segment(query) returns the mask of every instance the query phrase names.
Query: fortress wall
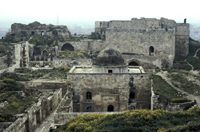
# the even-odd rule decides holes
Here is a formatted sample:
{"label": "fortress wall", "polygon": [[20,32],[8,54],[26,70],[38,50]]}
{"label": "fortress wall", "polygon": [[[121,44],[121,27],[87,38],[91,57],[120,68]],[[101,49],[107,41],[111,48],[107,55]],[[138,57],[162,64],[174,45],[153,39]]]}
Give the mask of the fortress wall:
{"label": "fortress wall", "polygon": [[63,42],[59,42],[58,44],[59,46],[58,47],[58,51],[61,51],[63,45],[66,44],[71,44],[74,48],[75,51],[88,51],[88,43],[90,42],[86,41],[67,41]]}
{"label": "fortress wall", "polygon": [[189,53],[189,36],[190,32],[189,28],[189,24],[185,23],[177,23],[176,30],[175,46],[176,44],[175,50],[176,48],[176,53],[175,57],[178,58],[186,57]]}
{"label": "fortress wall", "polygon": [[147,56],[149,56],[149,50],[150,46],[153,46],[154,48],[154,57],[160,58],[164,59],[170,63],[170,67],[171,66],[173,65],[173,61],[175,54],[175,31],[169,28],[167,32],[165,29],[159,30],[141,30],[129,29],[131,30],[125,29],[107,29],[106,36],[106,43],[108,46],[117,48],[122,53],[132,53],[141,54]]}

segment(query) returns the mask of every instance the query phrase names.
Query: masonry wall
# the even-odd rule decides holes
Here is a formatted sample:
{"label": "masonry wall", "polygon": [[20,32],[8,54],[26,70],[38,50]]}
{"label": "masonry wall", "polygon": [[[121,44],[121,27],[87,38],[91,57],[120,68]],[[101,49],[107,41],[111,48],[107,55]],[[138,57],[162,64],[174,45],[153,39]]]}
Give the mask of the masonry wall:
{"label": "masonry wall", "polygon": [[126,29],[107,29],[106,36],[106,42],[110,47],[114,47],[118,49],[122,53],[130,53],[141,54],[145,56],[150,56],[149,53],[151,52],[149,52],[151,45],[154,49],[154,54],[153,56],[161,60],[164,60],[168,62],[170,68],[173,64],[173,62],[175,54],[175,33],[174,29],[169,29],[166,31],[165,29],[155,30],[154,29],[150,30],[144,30]]}
{"label": "masonry wall", "polygon": [[[129,89],[131,88],[130,83],[130,78],[133,76],[134,80],[133,84],[135,85],[135,89],[134,90],[136,95],[135,96],[136,109],[144,108],[145,109],[149,109],[150,102],[151,86],[150,76],[147,74],[136,74],[126,73],[122,74],[118,73],[109,74],[103,73],[96,74],[92,73],[88,74],[74,73],[68,73],[68,82],[72,84],[73,84],[74,92],[74,112],[79,112],[79,108],[83,112],[86,108],[86,103],[93,103],[94,111],[107,111],[108,104],[114,106],[114,111],[122,111],[127,109],[128,107],[129,95]],[[91,101],[90,99],[89,101],[85,99],[86,93],[87,92],[91,92],[93,96]],[[105,104],[100,104],[103,102]],[[119,104],[124,104],[122,105]]]}
{"label": "masonry wall", "polygon": [[8,64],[4,62],[8,61],[7,60],[7,55],[6,55],[2,57],[0,57],[0,70],[3,69],[7,68],[8,66]]}
{"label": "masonry wall", "polygon": [[177,23],[176,28],[176,35],[175,42],[176,48],[175,46],[176,52],[175,58],[176,57],[178,59],[184,57],[186,57],[189,53],[189,35],[190,33],[189,28],[189,24],[187,23]]}

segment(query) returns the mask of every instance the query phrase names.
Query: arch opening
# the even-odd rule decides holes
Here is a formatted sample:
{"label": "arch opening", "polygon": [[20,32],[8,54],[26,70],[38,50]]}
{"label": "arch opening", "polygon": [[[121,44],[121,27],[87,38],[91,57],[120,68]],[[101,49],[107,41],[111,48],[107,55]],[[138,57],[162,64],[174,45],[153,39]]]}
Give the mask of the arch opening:
{"label": "arch opening", "polygon": [[137,62],[133,61],[129,63],[129,66],[139,66],[139,64]]}
{"label": "arch opening", "polygon": [[92,95],[91,92],[87,92],[86,95],[86,99],[92,99]]}
{"label": "arch opening", "polygon": [[71,44],[67,43],[63,45],[61,49],[61,51],[67,50],[72,51],[74,51],[74,48]]}
{"label": "arch opening", "polygon": [[113,112],[114,110],[114,106],[113,105],[109,105],[107,111],[109,112]]}
{"label": "arch opening", "polygon": [[92,112],[92,106],[87,106],[86,108],[86,112]]}
{"label": "arch opening", "polygon": [[154,56],[154,47],[152,46],[150,46],[149,51],[149,56]]}

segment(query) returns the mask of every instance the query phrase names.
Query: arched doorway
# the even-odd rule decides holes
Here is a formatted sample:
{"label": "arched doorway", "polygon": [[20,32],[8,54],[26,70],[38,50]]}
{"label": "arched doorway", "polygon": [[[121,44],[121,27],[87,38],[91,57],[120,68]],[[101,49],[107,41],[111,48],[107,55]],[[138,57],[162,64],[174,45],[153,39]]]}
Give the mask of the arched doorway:
{"label": "arched doorway", "polygon": [[154,48],[155,47],[151,46],[149,48],[149,56],[154,56]]}
{"label": "arched doorway", "polygon": [[92,106],[87,106],[86,108],[86,112],[92,112]]}
{"label": "arched doorway", "polygon": [[61,51],[67,50],[72,51],[74,51],[74,48],[71,44],[67,43],[63,45],[61,49]]}
{"label": "arched doorway", "polygon": [[107,112],[108,111],[109,112],[113,112],[114,110],[114,106],[113,105],[109,105],[108,108]]}
{"label": "arched doorway", "polygon": [[129,66],[139,66],[139,64],[137,62],[133,61],[129,63]]}

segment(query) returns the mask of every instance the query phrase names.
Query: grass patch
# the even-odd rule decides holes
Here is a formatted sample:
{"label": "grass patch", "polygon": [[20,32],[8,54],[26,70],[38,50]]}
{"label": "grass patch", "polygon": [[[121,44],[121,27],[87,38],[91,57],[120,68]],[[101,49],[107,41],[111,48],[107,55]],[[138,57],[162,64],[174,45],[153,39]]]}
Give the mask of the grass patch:
{"label": "grass patch", "polygon": [[153,75],[153,88],[154,92],[156,95],[160,95],[161,98],[165,100],[167,100],[172,102],[176,101],[175,102],[179,101],[177,102],[187,102],[188,100],[184,98],[185,95],[180,92],[176,90],[172,87],[161,77],[157,75]]}
{"label": "grass patch", "polygon": [[[196,131],[200,129],[200,125],[198,126],[200,122],[200,108],[194,107],[196,108],[191,109],[188,111],[182,111],[173,113],[171,112],[166,112],[163,110],[157,110],[153,111],[147,110],[136,110],[126,111],[122,113],[118,114],[91,114],[79,116],[71,120],[62,126],[57,130],[54,132],[61,132],[65,131],[70,132],[81,132],[79,131],[86,132],[130,132],[134,131],[135,132],[154,132],[159,131],[157,132],[165,131],[169,129],[174,129],[171,131],[177,132],[180,127],[185,127],[186,125],[186,130],[191,131]],[[193,126],[191,122],[195,122]]]}
{"label": "grass patch", "polygon": [[[192,81],[188,81],[188,79],[184,77],[188,75],[184,74],[169,74],[169,76],[171,79],[173,84],[177,87],[188,93],[195,95],[198,95],[199,97],[200,93],[200,88],[199,88],[200,86],[196,84]],[[199,79],[198,75],[197,77],[196,75],[197,79]]]}

